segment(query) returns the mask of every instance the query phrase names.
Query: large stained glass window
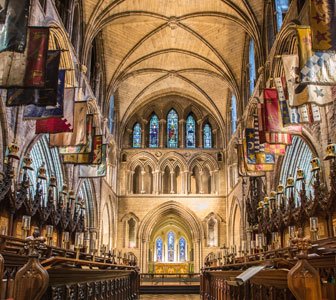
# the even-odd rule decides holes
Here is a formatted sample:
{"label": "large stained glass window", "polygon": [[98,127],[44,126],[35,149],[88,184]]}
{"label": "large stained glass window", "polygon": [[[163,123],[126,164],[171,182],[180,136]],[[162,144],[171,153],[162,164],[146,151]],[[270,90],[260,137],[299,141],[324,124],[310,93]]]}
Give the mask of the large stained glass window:
{"label": "large stained glass window", "polygon": [[212,149],[212,131],[211,127],[209,123],[204,124],[203,133],[204,148],[210,149],[211,147]]}
{"label": "large stained glass window", "polygon": [[160,236],[156,241],[156,261],[158,262],[162,262],[163,260],[163,242]]}
{"label": "large stained glass window", "polygon": [[186,122],[186,147],[189,148],[195,148],[196,146],[196,131],[195,120],[192,115],[189,115]]}
{"label": "large stained glass window", "polygon": [[[287,177],[293,177],[296,179],[297,174],[297,169],[303,169],[305,176],[305,183],[313,183],[313,174],[311,168],[310,162],[314,155],[311,149],[307,143],[301,138],[297,136],[293,136],[292,145],[288,146],[282,164],[279,183],[286,185]],[[295,181],[294,198],[295,196],[296,205],[299,205],[299,192],[301,189],[302,181]],[[306,196],[313,195],[313,189],[311,184],[306,190],[308,195]],[[286,196],[289,197],[292,189],[286,189]]]}
{"label": "large stained glass window", "polygon": [[158,117],[154,114],[151,118],[150,120],[149,139],[149,147],[154,148],[158,147],[159,145],[159,121]]}
{"label": "large stained glass window", "polygon": [[289,6],[289,0],[275,0],[276,12],[277,26],[277,30],[280,31],[283,21],[284,17],[288,10]]}
{"label": "large stained glass window", "polygon": [[250,40],[249,49],[249,91],[251,96],[254,90],[256,77],[256,73],[255,56],[255,50],[254,43],[253,39]]}
{"label": "large stained glass window", "polygon": [[181,237],[179,241],[179,259],[181,262],[186,261],[186,241],[184,237]]}
{"label": "large stained glass window", "polygon": [[231,133],[234,134],[236,130],[237,126],[237,109],[236,96],[234,95],[232,95],[231,100]]}
{"label": "large stained glass window", "polygon": [[174,258],[175,242],[175,235],[171,230],[168,234],[168,262],[174,262]]}
{"label": "large stained glass window", "polygon": [[175,110],[173,109],[168,113],[167,120],[167,147],[170,148],[177,148],[178,146],[178,116]]}
{"label": "large stained glass window", "polygon": [[136,123],[133,128],[133,148],[140,148],[141,146],[141,125],[138,123]]}

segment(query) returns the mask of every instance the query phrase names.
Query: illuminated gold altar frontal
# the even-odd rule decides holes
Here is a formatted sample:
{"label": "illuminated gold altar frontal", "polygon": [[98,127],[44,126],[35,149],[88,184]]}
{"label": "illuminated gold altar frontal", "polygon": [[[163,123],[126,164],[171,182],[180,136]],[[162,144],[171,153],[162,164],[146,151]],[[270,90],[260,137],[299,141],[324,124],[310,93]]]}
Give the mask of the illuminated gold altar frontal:
{"label": "illuminated gold altar frontal", "polygon": [[179,273],[184,274],[189,273],[189,263],[155,263],[154,266],[154,272],[157,274],[170,274]]}

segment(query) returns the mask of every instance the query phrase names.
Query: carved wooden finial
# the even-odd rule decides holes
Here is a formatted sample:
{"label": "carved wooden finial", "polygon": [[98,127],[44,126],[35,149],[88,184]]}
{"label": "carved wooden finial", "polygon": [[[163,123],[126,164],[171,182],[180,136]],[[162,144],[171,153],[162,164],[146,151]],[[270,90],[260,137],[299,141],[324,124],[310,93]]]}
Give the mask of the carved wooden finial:
{"label": "carved wooden finial", "polygon": [[27,262],[17,273],[15,277],[14,288],[14,300],[23,300],[27,299],[34,300],[39,300],[44,294],[48,287],[49,280],[49,276],[47,271],[43,268],[39,261],[39,249],[43,248],[45,240],[46,239],[42,237],[38,237],[30,236],[26,238],[26,246],[28,250],[28,256],[29,258]]}
{"label": "carved wooden finial", "polygon": [[300,228],[298,232],[298,237],[292,240],[292,245],[296,247],[300,251],[297,255],[298,259],[299,259],[295,266],[289,271],[287,278],[289,288],[295,297],[299,300],[322,300],[322,295],[320,281],[320,277],[318,272],[306,259],[308,256],[308,251],[311,247],[311,242],[309,238],[303,236],[303,232]]}

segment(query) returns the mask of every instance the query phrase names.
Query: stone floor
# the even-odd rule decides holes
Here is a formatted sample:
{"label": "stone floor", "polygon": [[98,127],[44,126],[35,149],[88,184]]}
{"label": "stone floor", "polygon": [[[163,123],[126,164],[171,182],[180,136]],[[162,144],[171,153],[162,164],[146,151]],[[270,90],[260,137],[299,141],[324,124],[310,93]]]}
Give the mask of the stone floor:
{"label": "stone floor", "polygon": [[201,296],[197,295],[176,295],[156,294],[158,295],[153,294],[150,295],[142,295],[140,296],[140,300],[199,300]]}

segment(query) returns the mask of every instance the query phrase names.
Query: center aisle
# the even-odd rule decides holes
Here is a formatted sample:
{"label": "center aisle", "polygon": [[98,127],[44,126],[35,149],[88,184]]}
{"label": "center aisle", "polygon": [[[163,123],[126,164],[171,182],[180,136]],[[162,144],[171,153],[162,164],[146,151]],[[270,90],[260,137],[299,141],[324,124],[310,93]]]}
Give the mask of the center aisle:
{"label": "center aisle", "polygon": [[199,300],[201,296],[197,295],[179,295],[173,294],[175,295],[167,294],[160,294],[154,295],[156,294],[152,294],[150,295],[142,295],[140,296],[140,300]]}

